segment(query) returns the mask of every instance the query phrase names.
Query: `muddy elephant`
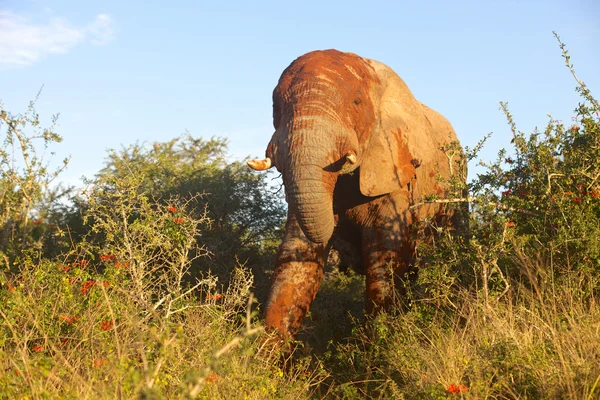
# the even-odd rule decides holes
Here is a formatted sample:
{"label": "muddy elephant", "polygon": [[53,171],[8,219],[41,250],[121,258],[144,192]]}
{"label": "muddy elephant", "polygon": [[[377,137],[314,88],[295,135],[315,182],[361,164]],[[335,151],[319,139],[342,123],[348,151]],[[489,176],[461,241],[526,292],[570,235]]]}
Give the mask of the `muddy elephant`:
{"label": "muddy elephant", "polygon": [[273,93],[273,120],[275,131],[266,149],[266,158],[262,160],[248,160],[248,165],[257,171],[275,167],[282,174],[288,206],[288,215],[284,239],[279,250],[274,278],[266,310],[266,328],[278,331],[284,339],[292,338],[299,328],[317,293],[322,277],[328,244],[341,240],[349,244],[361,258],[366,279],[366,308],[369,313],[390,305],[396,280],[401,279],[413,268],[415,244],[409,233],[412,224],[425,219],[436,220],[445,214],[443,202],[419,204],[428,194],[440,199],[447,196],[447,186],[440,178],[449,178],[454,168],[443,148],[457,139],[454,129],[444,117],[416,100],[402,79],[389,67],[379,62],[335,50],[310,52],[298,58],[283,72]]}

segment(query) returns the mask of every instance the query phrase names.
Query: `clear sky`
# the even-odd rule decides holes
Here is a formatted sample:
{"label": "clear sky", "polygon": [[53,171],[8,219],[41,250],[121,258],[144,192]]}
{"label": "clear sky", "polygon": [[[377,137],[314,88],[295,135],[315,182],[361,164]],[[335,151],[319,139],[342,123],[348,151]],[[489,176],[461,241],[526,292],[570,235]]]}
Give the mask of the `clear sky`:
{"label": "clear sky", "polygon": [[76,184],[82,175],[92,177],[102,166],[107,149],[140,142],[167,141],[188,131],[195,137],[228,136],[232,157],[261,156],[273,131],[271,93],[281,73],[295,58],[311,50],[334,48],[378,60],[392,67],[405,81],[419,100],[440,112],[451,121],[462,143],[471,147],[489,131],[494,135],[482,155],[489,161],[501,147],[509,146],[510,130],[497,103],[507,101],[519,128],[526,132],[545,125],[549,114],[568,123],[579,100],[574,81],[566,68],[552,30],[557,31],[568,47],[579,78],[587,83],[596,97],[600,97],[600,0],[365,1],[261,1],[13,0],[0,0],[0,99],[9,111],[22,112],[44,84],[38,110],[47,123],[52,114],[60,112],[59,130],[65,141],[53,147],[59,159],[70,154],[73,160],[61,180]]}

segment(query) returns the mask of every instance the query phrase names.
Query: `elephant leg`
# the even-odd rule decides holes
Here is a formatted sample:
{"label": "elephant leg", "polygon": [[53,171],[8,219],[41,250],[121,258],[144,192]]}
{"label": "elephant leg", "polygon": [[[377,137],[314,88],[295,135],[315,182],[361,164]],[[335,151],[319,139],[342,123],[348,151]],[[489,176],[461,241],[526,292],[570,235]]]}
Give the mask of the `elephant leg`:
{"label": "elephant leg", "polygon": [[394,302],[396,296],[404,297],[405,292],[405,280],[412,267],[414,256],[413,248],[407,240],[400,241],[396,240],[377,240],[373,238],[386,236],[380,232],[371,232],[363,237],[363,253],[366,276],[366,310],[369,315],[389,308]]}
{"label": "elephant leg", "polygon": [[289,213],[285,237],[280,247],[274,279],[266,311],[266,326],[268,330],[274,330],[280,333],[283,339],[290,339],[297,333],[317,293],[323,274],[323,270],[325,246],[313,243],[308,240],[300,228],[294,215]]}
{"label": "elephant leg", "polygon": [[339,256],[339,270],[342,272],[347,273],[348,269],[352,269],[355,273],[364,275],[364,271],[361,247],[361,233],[359,229],[347,221],[339,220],[335,233],[330,240],[330,244],[337,252]]}

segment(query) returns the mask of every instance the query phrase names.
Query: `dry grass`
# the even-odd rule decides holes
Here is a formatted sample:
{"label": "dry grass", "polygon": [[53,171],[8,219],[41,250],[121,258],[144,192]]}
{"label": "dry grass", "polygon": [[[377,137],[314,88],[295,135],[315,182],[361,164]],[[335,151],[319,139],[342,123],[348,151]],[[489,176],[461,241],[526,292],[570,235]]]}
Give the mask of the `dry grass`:
{"label": "dry grass", "polygon": [[525,276],[521,282],[513,280],[507,290],[498,289],[495,294],[458,289],[447,303],[421,297],[407,313],[382,314],[362,328],[358,327],[353,336],[337,344],[334,351],[326,360],[332,374],[328,395],[337,398],[451,398],[455,396],[477,399],[491,398],[506,399],[542,398],[547,399],[600,399],[600,309],[587,273],[573,272],[554,278],[548,273],[552,268],[522,254],[517,260],[525,274],[535,273],[546,278],[533,284]]}

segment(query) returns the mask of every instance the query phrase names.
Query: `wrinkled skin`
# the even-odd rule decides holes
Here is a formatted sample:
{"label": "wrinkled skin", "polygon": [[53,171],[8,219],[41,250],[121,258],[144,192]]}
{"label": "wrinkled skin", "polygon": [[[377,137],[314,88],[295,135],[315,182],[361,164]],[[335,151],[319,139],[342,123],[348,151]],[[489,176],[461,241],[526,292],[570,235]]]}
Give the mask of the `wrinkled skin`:
{"label": "wrinkled skin", "polygon": [[457,139],[451,125],[439,114],[417,101],[403,81],[388,67],[378,62],[334,50],[309,52],[295,60],[283,73],[273,93],[273,115],[275,131],[266,151],[267,159],[248,162],[254,169],[265,169],[274,166],[282,173],[288,205],[288,215],[285,236],[279,250],[275,275],[266,311],[266,327],[279,333],[283,339],[291,339],[298,330],[318,291],[329,246],[343,241],[361,258],[366,280],[366,307],[369,314],[390,305],[394,289],[413,267],[415,243],[409,236],[410,225],[419,220],[446,221],[441,203],[431,203],[409,209],[411,205],[421,202],[424,196],[432,194],[444,199],[447,190],[436,176],[451,177],[451,165],[441,148]]}

